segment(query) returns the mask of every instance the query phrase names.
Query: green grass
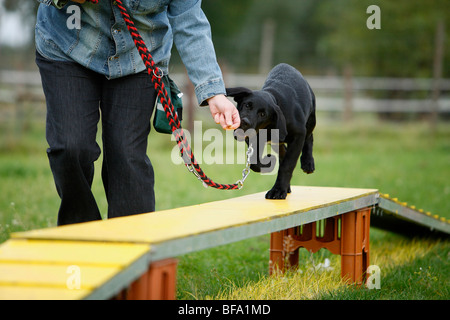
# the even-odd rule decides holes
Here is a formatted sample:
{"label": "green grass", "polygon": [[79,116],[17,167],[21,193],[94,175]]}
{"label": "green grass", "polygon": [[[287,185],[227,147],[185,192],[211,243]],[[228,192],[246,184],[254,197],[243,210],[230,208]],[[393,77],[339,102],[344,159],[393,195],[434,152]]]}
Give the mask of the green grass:
{"label": "green grass", "polygon": [[[313,255],[301,249],[300,272],[293,272],[278,278],[268,276],[269,236],[263,236],[182,256],[179,261],[177,295],[178,299],[254,299],[449,299],[450,257],[448,241],[410,239],[379,230],[371,229],[371,264],[380,265],[382,290],[370,290],[351,287],[342,284],[339,277],[340,259],[324,249]],[[315,147],[316,173],[309,175],[304,174],[297,168],[291,184],[304,185],[375,188],[432,213],[450,218],[450,126],[442,123],[433,134],[424,123],[381,123],[370,117],[364,117],[350,123],[330,122],[320,116],[315,135]],[[45,131],[41,122],[29,122],[25,130],[19,130],[10,124],[0,123],[0,243],[8,239],[11,232],[55,226],[59,202],[46,156]],[[174,145],[169,136],[151,132],[149,154],[155,168],[156,180],[156,201],[158,210],[223,199],[268,190],[273,184],[275,176],[251,173],[241,191],[221,191],[204,187],[182,166],[175,166],[169,158]],[[209,177],[218,182],[231,183],[239,179],[244,165],[216,165],[201,165]],[[92,188],[104,216],[107,206],[100,177],[101,158],[96,165],[97,171]],[[318,272],[313,267],[329,258],[333,271]]]}
{"label": "green grass", "polygon": [[[367,289],[345,284],[340,277],[340,257],[333,255],[323,249],[315,254],[310,254],[305,249],[300,250],[300,265],[298,270],[289,272],[282,276],[260,276],[247,281],[242,285],[237,282],[225,282],[215,299],[236,299],[240,300],[255,299],[293,299],[297,300],[302,299],[368,300],[383,299],[397,300],[412,299],[416,300],[439,299],[447,300],[450,296],[450,285],[448,260],[450,252],[448,243],[439,241],[407,239],[380,231],[376,231],[372,233],[370,265],[377,265],[380,269],[380,289]],[[321,265],[327,257],[330,261],[330,268],[322,268]]]}

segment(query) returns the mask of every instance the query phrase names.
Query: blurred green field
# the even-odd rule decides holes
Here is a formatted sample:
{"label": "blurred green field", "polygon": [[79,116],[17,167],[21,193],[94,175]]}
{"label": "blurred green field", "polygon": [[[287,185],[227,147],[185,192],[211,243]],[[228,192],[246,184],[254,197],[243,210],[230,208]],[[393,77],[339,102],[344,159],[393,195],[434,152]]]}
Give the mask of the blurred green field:
{"label": "blurred green field", "polygon": [[[283,294],[268,295],[267,291],[277,292],[278,284],[268,276],[268,235],[180,257],[177,297],[181,299],[227,298],[344,299],[449,299],[450,270],[449,263],[450,256],[448,241],[416,241],[379,230],[373,229],[371,241],[371,262],[384,264],[382,276],[383,290],[372,290],[348,288],[339,284],[339,259],[323,250],[313,256],[304,250],[301,257],[303,271],[281,278],[286,283],[299,283],[308,279],[307,283],[328,283],[322,290],[311,291],[313,287],[290,289]],[[450,218],[450,125],[442,123],[432,133],[427,124],[419,122],[395,123],[383,123],[372,117],[366,116],[349,123],[320,119],[315,132],[314,152],[316,163],[316,173],[304,175],[299,168],[295,171],[292,184],[298,185],[375,188],[432,213]],[[0,123],[0,242],[7,240],[11,232],[55,226],[59,202],[46,156],[45,130],[41,122],[31,122],[25,130],[17,131],[12,124]],[[210,188],[206,189],[183,166],[172,164],[171,153],[175,145],[170,136],[151,132],[148,151],[156,173],[156,205],[158,210],[223,199],[268,190],[275,180],[275,175],[262,175],[251,172],[242,191],[221,191]],[[244,164],[203,164],[202,168],[215,182],[232,183],[240,178]],[[98,159],[93,187],[101,212],[105,215],[107,204],[100,176],[101,159]],[[306,271],[326,258],[330,259],[334,271],[323,280],[315,273]],[[258,292],[258,288],[267,295],[249,295],[249,292]],[[292,296],[290,290],[298,293]]]}

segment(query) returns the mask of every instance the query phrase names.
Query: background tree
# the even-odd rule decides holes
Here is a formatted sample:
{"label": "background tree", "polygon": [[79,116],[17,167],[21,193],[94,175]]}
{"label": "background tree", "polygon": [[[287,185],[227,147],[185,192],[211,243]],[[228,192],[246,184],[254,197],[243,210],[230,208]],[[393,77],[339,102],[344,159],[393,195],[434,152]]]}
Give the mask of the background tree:
{"label": "background tree", "polygon": [[[226,63],[229,68],[239,72],[257,72],[261,54],[261,44],[266,36],[264,26],[269,21],[273,27],[273,45],[271,65],[281,62],[290,63],[306,73],[324,74],[332,71],[340,75],[345,66],[351,64],[355,76],[417,77],[432,77],[436,27],[439,21],[446,21],[444,48],[448,46],[450,9],[450,2],[446,0],[399,0],[395,1],[379,0],[204,0],[202,6],[211,23],[213,38],[219,60]],[[22,18],[23,29],[32,34],[38,3],[36,0],[0,0],[0,6],[5,9],[4,14],[11,12],[19,13]],[[34,46],[33,35],[26,48],[0,48],[0,67],[11,68],[20,64],[33,65]],[[367,6],[375,4],[381,8],[381,30],[369,30],[366,26],[366,21],[369,16],[366,12]],[[444,50],[443,77],[450,77],[450,71],[445,62],[450,58],[450,50]],[[180,63],[174,50],[173,66]]]}
{"label": "background tree", "polygon": [[[351,63],[355,75],[368,76],[401,77],[432,77],[436,27],[439,21],[450,21],[450,3],[445,0],[434,0],[430,1],[414,0],[381,1],[369,0],[343,0],[339,1],[321,0],[316,21],[327,29],[320,41],[319,50],[322,55],[330,57],[335,67],[342,69],[347,65]],[[369,30],[366,26],[366,21],[369,15],[365,13],[368,6],[373,4],[378,5],[381,10],[381,30]],[[450,50],[446,50],[444,61],[450,59]],[[444,77],[450,77],[450,68],[445,69]],[[444,42],[448,43],[448,31]]]}

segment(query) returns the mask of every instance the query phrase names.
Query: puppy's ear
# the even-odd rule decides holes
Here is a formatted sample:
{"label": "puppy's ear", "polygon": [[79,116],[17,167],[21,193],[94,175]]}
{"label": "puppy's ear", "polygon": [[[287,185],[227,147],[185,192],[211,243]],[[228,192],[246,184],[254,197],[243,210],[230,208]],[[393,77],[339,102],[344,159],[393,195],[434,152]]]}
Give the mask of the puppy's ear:
{"label": "puppy's ear", "polygon": [[252,90],[249,89],[244,87],[237,87],[233,88],[226,88],[227,97],[228,96],[229,96],[233,97],[235,101],[239,103],[245,97],[251,94],[252,94]]}
{"label": "puppy's ear", "polygon": [[271,102],[271,106],[274,111],[274,113],[272,125],[274,129],[278,129],[278,133],[279,135],[278,137],[279,141],[284,141],[287,135],[286,119],[280,108],[277,104]]}

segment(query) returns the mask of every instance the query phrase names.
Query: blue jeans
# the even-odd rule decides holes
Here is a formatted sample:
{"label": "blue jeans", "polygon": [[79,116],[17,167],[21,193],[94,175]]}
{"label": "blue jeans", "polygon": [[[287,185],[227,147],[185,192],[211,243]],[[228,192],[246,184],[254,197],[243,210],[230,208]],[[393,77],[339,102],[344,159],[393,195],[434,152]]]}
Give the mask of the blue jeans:
{"label": "blue jeans", "polygon": [[149,77],[145,72],[111,80],[76,63],[48,60],[37,53],[36,60],[40,72],[47,105],[46,136],[49,146],[47,152],[57,191],[61,199],[57,224],[62,225],[102,219],[91,189],[94,175],[94,162],[99,158],[101,150],[96,141],[97,127],[101,117],[103,149],[102,179],[108,203],[108,218],[150,212],[155,210],[154,187],[154,174],[152,165],[147,155],[147,141],[150,130],[150,121],[156,97],[156,93]]}

